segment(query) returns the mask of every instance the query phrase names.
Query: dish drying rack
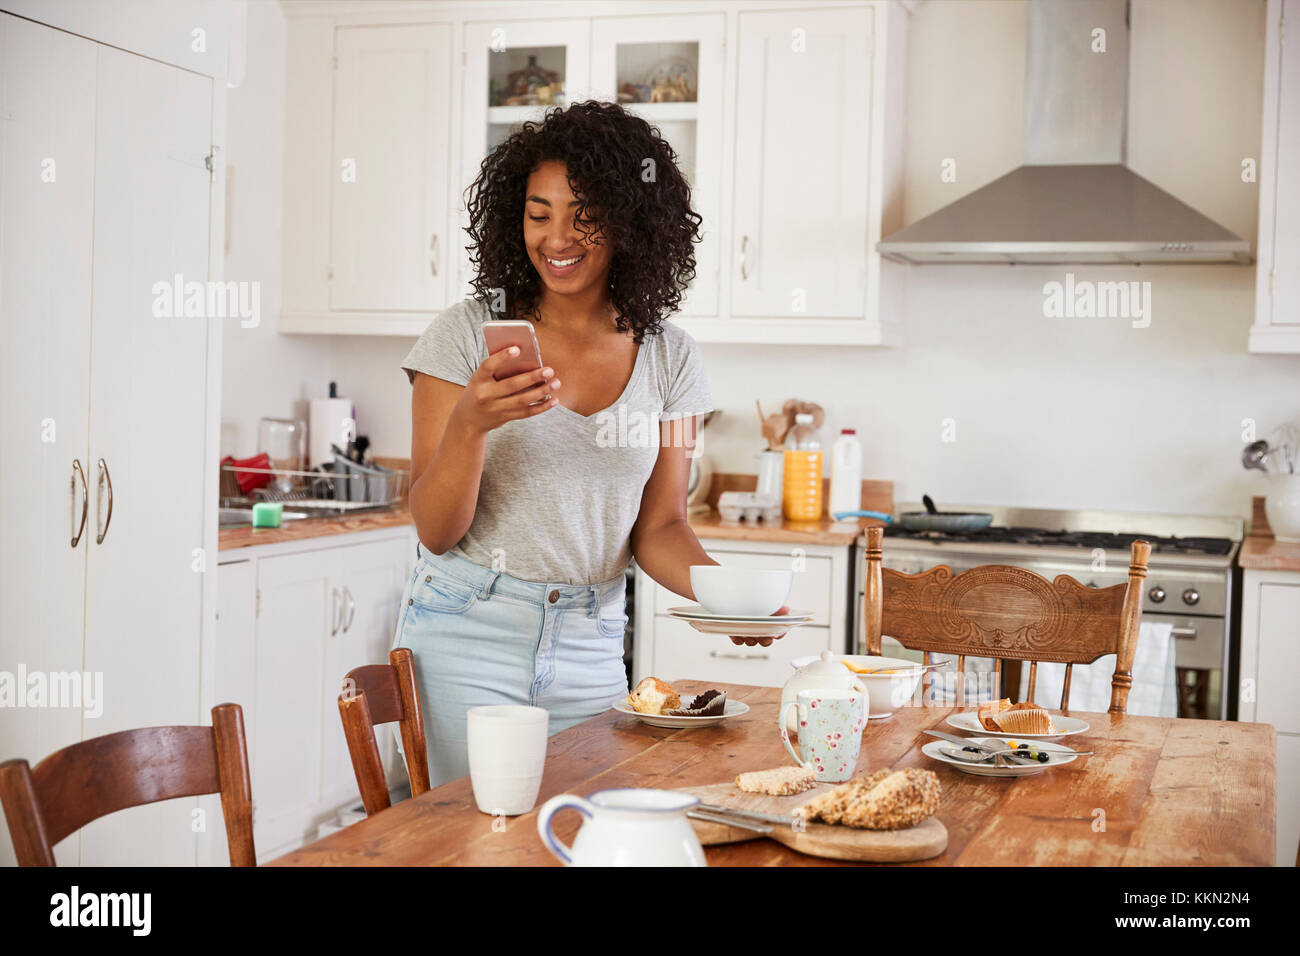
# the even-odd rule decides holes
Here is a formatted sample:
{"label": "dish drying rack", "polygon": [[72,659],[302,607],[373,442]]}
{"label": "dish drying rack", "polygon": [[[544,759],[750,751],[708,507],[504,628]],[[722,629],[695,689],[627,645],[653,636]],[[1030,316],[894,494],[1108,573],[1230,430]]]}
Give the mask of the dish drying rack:
{"label": "dish drying rack", "polygon": [[[409,482],[409,471],[387,468],[379,465],[359,464],[346,459],[336,459],[332,469],[298,470],[278,468],[263,468],[232,464],[221,464],[220,496],[222,507],[250,506],[257,502],[280,502],[291,504],[295,509],[328,512],[349,512],[389,507],[405,498]],[[272,479],[270,483],[244,494],[238,486],[237,474],[270,475]]]}

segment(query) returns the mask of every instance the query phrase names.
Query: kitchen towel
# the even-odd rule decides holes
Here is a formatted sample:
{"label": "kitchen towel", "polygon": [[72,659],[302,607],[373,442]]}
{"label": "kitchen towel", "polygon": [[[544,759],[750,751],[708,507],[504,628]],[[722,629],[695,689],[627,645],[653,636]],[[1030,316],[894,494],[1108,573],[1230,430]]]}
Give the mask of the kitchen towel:
{"label": "kitchen towel", "polygon": [[[1177,717],[1177,690],[1175,664],[1175,648],[1171,623],[1142,622],[1133,667],[1133,681],[1127,704],[1127,713],[1138,716]],[[1110,707],[1111,683],[1117,656],[1110,653],[1087,665],[1074,664],[1071,681],[1070,711],[1106,712]],[[1038,665],[1035,702],[1050,710],[1059,709],[1065,664],[1043,662]],[[1026,699],[1029,667],[1023,666],[1021,673],[1020,699]]]}

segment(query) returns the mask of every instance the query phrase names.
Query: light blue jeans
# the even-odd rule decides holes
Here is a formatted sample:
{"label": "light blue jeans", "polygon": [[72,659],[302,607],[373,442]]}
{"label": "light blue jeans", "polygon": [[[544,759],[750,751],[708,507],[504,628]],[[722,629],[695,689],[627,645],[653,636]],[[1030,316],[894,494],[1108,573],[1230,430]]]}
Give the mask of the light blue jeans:
{"label": "light blue jeans", "polygon": [[433,787],[468,774],[466,714],[469,707],[498,704],[534,705],[550,712],[549,733],[554,734],[603,712],[628,692],[623,658],[626,617],[624,576],[590,587],[528,582],[488,569],[455,554],[434,555],[417,545],[418,559],[400,609],[394,646],[411,649],[425,728],[431,783]]}

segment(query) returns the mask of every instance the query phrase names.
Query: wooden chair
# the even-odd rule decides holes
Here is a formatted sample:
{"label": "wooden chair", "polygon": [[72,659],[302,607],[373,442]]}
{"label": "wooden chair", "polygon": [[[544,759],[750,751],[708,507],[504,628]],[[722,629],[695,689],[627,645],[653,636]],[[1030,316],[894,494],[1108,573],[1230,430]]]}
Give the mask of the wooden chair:
{"label": "wooden chair", "polygon": [[344,688],[337,701],[357,781],[367,815],[372,815],[391,806],[385,775],[374,733],[374,725],[398,721],[413,797],[431,789],[422,716],[415,680],[412,652],[406,648],[396,648],[389,655],[390,664],[368,665],[353,669],[345,676]]}
{"label": "wooden chair", "polygon": [[57,751],[32,768],[25,759],[13,759],[0,764],[0,796],[19,866],[56,866],[52,846],[95,819],[126,808],[175,798],[220,793],[232,866],[255,866],[250,775],[241,707],[231,702],[212,708],[213,726],[164,726],[125,731],[86,740]]}
{"label": "wooden chair", "polygon": [[[907,648],[923,650],[925,663],[930,663],[932,651],[957,655],[956,702],[963,703],[965,656],[995,658],[995,681],[1002,682],[1004,661],[1030,661],[1027,699],[1033,700],[1038,661],[1066,663],[1060,709],[1068,710],[1072,665],[1090,663],[1109,653],[1117,654],[1109,712],[1125,714],[1138,636],[1150,543],[1133,541],[1127,583],[1099,589],[1088,587],[1064,574],[1051,581],[1029,570],[1003,565],[980,566],[955,575],[949,566],[940,565],[914,575],[883,568],[882,528],[867,528],[866,572],[864,601],[867,654],[880,655],[882,635],[886,633]],[[924,678],[923,704],[928,696],[930,672]]]}

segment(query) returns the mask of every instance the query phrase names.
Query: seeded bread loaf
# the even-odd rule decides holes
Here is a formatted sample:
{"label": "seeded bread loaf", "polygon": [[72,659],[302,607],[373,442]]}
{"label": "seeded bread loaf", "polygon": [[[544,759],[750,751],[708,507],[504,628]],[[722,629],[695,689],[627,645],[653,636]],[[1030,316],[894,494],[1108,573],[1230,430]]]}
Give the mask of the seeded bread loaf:
{"label": "seeded bread loaf", "polygon": [[829,792],[812,799],[795,810],[811,822],[817,821],[863,829],[894,830],[915,826],[934,814],[939,806],[941,789],[938,777],[932,771],[908,768],[900,771],[878,770],[869,775],[853,779]]}

